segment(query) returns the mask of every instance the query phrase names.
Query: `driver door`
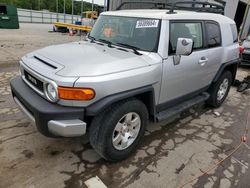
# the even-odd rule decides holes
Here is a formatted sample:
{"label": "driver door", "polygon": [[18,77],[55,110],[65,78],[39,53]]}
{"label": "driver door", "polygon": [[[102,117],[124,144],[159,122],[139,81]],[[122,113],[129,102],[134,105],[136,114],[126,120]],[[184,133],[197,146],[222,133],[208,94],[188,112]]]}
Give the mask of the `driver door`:
{"label": "driver door", "polygon": [[[209,67],[207,63],[209,58],[207,51],[204,47],[204,41],[203,26],[202,22],[196,21],[185,22],[177,21],[171,21],[170,24],[169,57],[163,62],[163,70],[162,85],[159,103],[162,104],[172,104],[176,103],[181,102],[182,98],[184,100],[197,92],[206,86],[208,82],[204,73]],[[188,56],[182,56],[179,64],[174,63],[174,58],[178,38],[190,38],[194,41],[193,52]]]}

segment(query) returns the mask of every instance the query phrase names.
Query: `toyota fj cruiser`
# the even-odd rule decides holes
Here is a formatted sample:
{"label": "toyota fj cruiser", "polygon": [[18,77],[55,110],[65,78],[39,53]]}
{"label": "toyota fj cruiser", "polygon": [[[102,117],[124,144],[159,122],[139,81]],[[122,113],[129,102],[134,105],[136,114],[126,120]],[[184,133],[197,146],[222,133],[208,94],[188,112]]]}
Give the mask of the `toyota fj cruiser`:
{"label": "toyota fj cruiser", "polygon": [[61,136],[66,137],[81,136],[88,133],[90,142],[94,149],[104,158],[111,161],[118,161],[126,158],[136,149],[142,138],[149,120],[156,122],[167,118],[199,103],[205,102],[215,107],[220,106],[227,96],[231,85],[235,78],[239,56],[239,45],[235,39],[237,37],[236,26],[234,21],[218,13],[218,9],[208,3],[196,9],[192,7],[194,11],[176,10],[181,8],[175,4],[167,10],[162,9],[158,10],[124,10],[105,12],[101,14],[89,35],[83,41],[47,47],[33,52],[23,57],[20,62],[20,69],[21,75],[11,80],[11,87],[14,100],[36,126],[39,132],[47,136]]}

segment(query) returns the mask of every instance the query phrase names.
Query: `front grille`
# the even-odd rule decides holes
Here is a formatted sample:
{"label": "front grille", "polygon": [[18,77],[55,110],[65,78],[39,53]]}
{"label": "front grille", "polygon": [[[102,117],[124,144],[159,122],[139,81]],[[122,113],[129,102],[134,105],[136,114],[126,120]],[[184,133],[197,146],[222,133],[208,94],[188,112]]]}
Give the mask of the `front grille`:
{"label": "front grille", "polygon": [[43,92],[44,90],[43,86],[43,82],[38,79],[30,74],[25,70],[24,71],[24,75],[26,80],[36,88],[40,91]]}

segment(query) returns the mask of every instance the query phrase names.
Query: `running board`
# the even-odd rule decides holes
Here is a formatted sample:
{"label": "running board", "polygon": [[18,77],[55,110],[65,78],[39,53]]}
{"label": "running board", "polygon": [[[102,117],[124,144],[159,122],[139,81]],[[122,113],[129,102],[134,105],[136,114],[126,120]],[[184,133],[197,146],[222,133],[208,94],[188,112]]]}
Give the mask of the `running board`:
{"label": "running board", "polygon": [[167,119],[180,113],[194,106],[195,105],[199,104],[206,101],[210,96],[208,93],[205,92],[189,100],[185,101],[184,102],[173,107],[168,108],[168,109],[157,114],[156,117],[157,121],[161,121]]}

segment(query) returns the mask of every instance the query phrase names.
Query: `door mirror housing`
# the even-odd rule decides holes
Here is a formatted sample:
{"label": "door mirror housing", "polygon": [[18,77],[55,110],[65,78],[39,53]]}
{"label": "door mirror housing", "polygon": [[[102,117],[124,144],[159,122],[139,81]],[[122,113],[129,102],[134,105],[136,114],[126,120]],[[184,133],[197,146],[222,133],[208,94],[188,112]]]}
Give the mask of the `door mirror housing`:
{"label": "door mirror housing", "polygon": [[188,38],[178,38],[177,42],[176,53],[177,56],[188,56],[192,53],[193,49],[193,45],[194,43],[192,39]]}

